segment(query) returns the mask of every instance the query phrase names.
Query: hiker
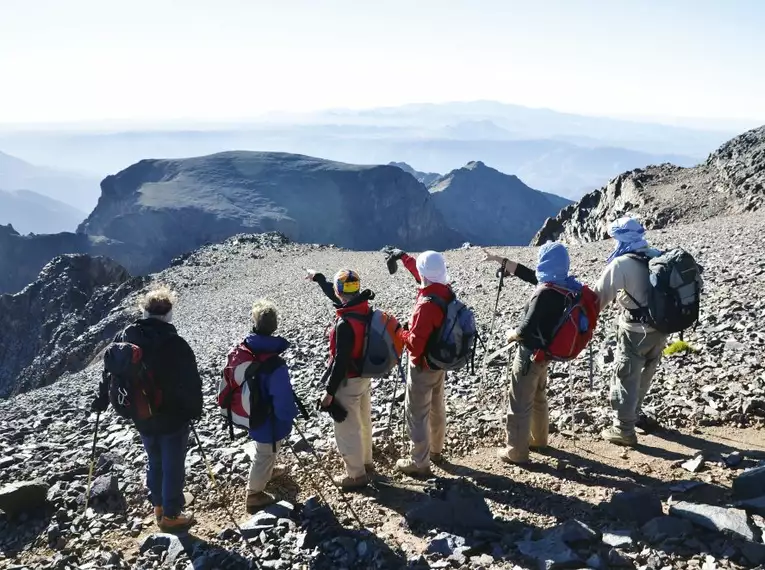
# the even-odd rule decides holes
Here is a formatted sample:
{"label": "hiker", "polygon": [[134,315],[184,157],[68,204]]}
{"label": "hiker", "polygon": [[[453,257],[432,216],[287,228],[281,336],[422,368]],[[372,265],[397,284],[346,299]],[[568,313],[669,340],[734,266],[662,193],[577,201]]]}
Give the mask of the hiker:
{"label": "hiker", "polygon": [[[163,532],[184,531],[195,523],[193,515],[182,512],[184,506],[185,462],[191,422],[201,417],[203,408],[201,381],[194,353],[172,324],[173,307],[176,301],[176,294],[164,285],[147,293],[139,302],[143,316],[116,336],[113,343],[131,343],[127,345],[112,344],[106,353],[104,376],[91,407],[93,411],[104,412],[111,403],[117,413],[131,418],[140,435],[148,457],[147,485],[157,524]],[[149,373],[131,380],[144,382],[143,397],[136,391],[127,394],[121,375],[115,375],[109,370],[116,370],[113,363],[124,349],[133,350],[131,344],[142,350],[142,361]]]}
{"label": "hiker", "polygon": [[[562,317],[572,313],[572,298],[586,299],[590,304],[596,303],[596,296],[573,277],[569,275],[570,260],[567,248],[562,243],[550,242],[540,247],[537,266],[535,272],[521,264],[487,253],[484,261],[495,261],[504,264],[506,275],[515,275],[527,282],[538,286],[530,300],[524,308],[524,315],[519,326],[508,333],[507,342],[519,344],[510,374],[509,401],[506,422],[507,445],[497,453],[502,461],[512,464],[523,464],[528,462],[530,449],[543,450],[548,444],[549,424],[548,403],[546,390],[549,364],[554,359],[573,358],[576,354],[566,354],[558,349],[556,340],[561,333],[577,335],[561,328]],[[596,311],[591,306],[586,331],[579,332],[591,336],[597,317]],[[589,338],[578,339],[574,342],[563,343],[581,350]]]}
{"label": "hiker", "polygon": [[618,445],[633,446],[637,444],[636,426],[641,415],[642,404],[659,364],[669,335],[657,331],[645,322],[641,308],[648,305],[650,286],[648,264],[634,256],[656,257],[662,252],[651,248],[645,238],[645,229],[638,220],[632,217],[623,217],[610,224],[607,234],[616,241],[615,248],[608,258],[608,263],[594,288],[603,308],[616,300],[623,310],[618,323],[617,338],[616,370],[612,378],[609,399],[614,412],[613,425],[603,431],[601,435],[605,440]]}
{"label": "hiker", "polygon": [[306,278],[318,284],[327,297],[332,301],[336,312],[334,324],[329,334],[330,360],[321,381],[325,386],[325,392],[319,404],[320,409],[328,412],[333,417],[336,443],[345,465],[347,475],[334,478],[334,482],[341,490],[350,491],[366,487],[369,482],[368,474],[373,471],[371,402],[371,378],[360,378],[359,363],[363,356],[365,333],[364,319],[371,311],[369,301],[375,298],[371,290],[362,290],[359,274],[351,269],[342,269],[335,274],[331,284],[323,274],[308,269]]}
{"label": "hiker", "polygon": [[297,416],[298,411],[287,365],[280,355],[290,347],[289,342],[280,336],[275,336],[278,324],[277,309],[273,303],[262,298],[254,303],[251,311],[252,331],[242,342],[251,352],[260,367],[258,371],[259,379],[260,396],[266,404],[264,417],[259,426],[249,430],[250,437],[255,441],[255,448],[249,475],[246,499],[246,508],[248,512],[264,507],[275,502],[275,497],[265,491],[266,485],[272,480],[285,475],[286,467],[276,464],[277,454],[283,442],[291,434],[293,422]]}
{"label": "hiker", "polygon": [[395,469],[405,474],[418,476],[429,475],[431,463],[439,464],[443,462],[443,450],[446,430],[445,385],[446,371],[431,369],[427,361],[426,353],[431,337],[438,332],[445,318],[444,310],[435,302],[430,301],[428,297],[435,297],[448,304],[455,296],[450,286],[445,260],[442,254],[434,251],[423,252],[415,259],[399,249],[387,250],[389,264],[400,260],[419,285],[414,310],[408,325],[402,328],[399,334],[410,357],[406,387],[405,404],[407,427],[412,444],[410,457],[398,459]]}

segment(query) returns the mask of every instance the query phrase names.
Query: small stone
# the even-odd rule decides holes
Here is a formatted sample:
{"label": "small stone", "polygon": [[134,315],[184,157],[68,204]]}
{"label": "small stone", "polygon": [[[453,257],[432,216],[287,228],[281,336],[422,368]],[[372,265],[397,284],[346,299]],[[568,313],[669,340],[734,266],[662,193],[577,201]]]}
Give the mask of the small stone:
{"label": "small stone", "polygon": [[547,535],[552,538],[558,538],[568,545],[574,547],[585,545],[597,542],[601,539],[601,534],[578,520],[570,520],[548,531]]}
{"label": "small stone", "polygon": [[603,532],[602,542],[607,545],[613,547],[622,547],[632,545],[634,542],[630,531],[626,530],[611,530]]}
{"label": "small stone", "polygon": [[523,555],[536,560],[540,570],[554,570],[560,568],[564,568],[577,567],[582,561],[573,550],[561,540],[555,537],[548,537],[544,539],[536,541],[522,541],[517,544],[518,549]]}
{"label": "small stone", "polygon": [[692,459],[681,464],[682,468],[692,473],[696,473],[700,471],[704,466],[705,462],[705,458],[703,454],[699,453]]}
{"label": "small stone", "polygon": [[633,521],[639,524],[643,524],[661,515],[662,515],[662,504],[660,499],[652,492],[640,491],[627,491],[614,494],[607,506],[608,510],[616,517],[624,521]]}
{"label": "small stone", "polygon": [[167,551],[166,561],[172,566],[178,557],[184,552],[184,547],[179,538],[173,534],[163,533],[155,533],[146,537],[141,545],[139,550],[141,554],[151,551],[159,553]]}
{"label": "small stone", "polygon": [[6,485],[0,489],[0,509],[12,517],[36,509],[45,505],[47,501],[47,495],[50,487],[44,482],[37,480],[38,481],[19,482]]}
{"label": "small stone", "polygon": [[688,520],[694,524],[708,529],[720,532],[728,531],[750,541],[755,541],[755,533],[749,525],[746,512],[742,510],[702,504],[696,504],[681,501],[670,505],[670,515],[679,517]]}
{"label": "small stone", "polygon": [[724,457],[724,463],[730,468],[735,468],[739,466],[743,462],[744,456],[738,451],[734,451]]}
{"label": "small stone", "polygon": [[642,534],[650,543],[655,544],[660,543],[668,539],[679,539],[693,534],[693,526],[689,521],[671,516],[666,516],[662,515],[653,519],[645,524],[641,529]]}

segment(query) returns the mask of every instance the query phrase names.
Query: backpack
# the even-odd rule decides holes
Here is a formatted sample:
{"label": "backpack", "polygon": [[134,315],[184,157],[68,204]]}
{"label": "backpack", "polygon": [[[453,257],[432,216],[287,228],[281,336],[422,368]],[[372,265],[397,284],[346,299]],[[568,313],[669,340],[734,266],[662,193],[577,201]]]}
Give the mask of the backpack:
{"label": "backpack", "polygon": [[373,309],[368,314],[347,313],[341,318],[362,321],[365,326],[365,335],[363,349],[363,355],[356,364],[360,378],[384,378],[397,366],[400,361],[403,350],[403,344],[396,333],[400,325],[395,317],[377,309]]}
{"label": "backpack", "polygon": [[439,297],[429,296],[425,299],[439,306],[444,313],[444,320],[438,331],[429,339],[425,357],[426,362],[431,369],[451,371],[463,368],[473,357],[477,335],[475,320],[473,311],[455,297],[448,303]]}
{"label": "backpack", "polygon": [[583,286],[581,292],[576,292],[569,289],[548,283],[538,289],[539,292],[546,289],[554,290],[566,298],[566,307],[560,319],[555,327],[548,343],[544,348],[535,351],[533,358],[534,362],[551,361],[569,361],[575,359],[584,349],[591,340],[596,326],[600,310],[598,297],[588,286]]}
{"label": "backpack", "polygon": [[104,373],[108,381],[109,401],[117,414],[127,419],[144,421],[155,415],[163,403],[163,393],[162,388],[150,364],[152,353],[156,353],[158,346],[157,341],[146,336],[139,326],[131,326],[126,329],[121,336],[124,341],[115,341],[106,350],[104,356]]}
{"label": "backpack", "polygon": [[660,332],[666,334],[681,332],[695,324],[699,318],[701,287],[701,269],[691,254],[682,249],[676,248],[662,253],[655,257],[649,257],[643,254],[627,254],[633,258],[648,265],[650,286],[647,306],[643,307],[626,291],[629,298],[640,308],[636,311],[632,311],[633,316]]}
{"label": "backpack", "polygon": [[249,430],[260,427],[273,415],[271,398],[263,393],[261,382],[263,375],[271,373],[286,363],[280,356],[271,356],[260,362],[245,343],[240,343],[228,352],[217,394],[217,401],[222,415],[226,418],[231,438],[234,439],[234,426]]}

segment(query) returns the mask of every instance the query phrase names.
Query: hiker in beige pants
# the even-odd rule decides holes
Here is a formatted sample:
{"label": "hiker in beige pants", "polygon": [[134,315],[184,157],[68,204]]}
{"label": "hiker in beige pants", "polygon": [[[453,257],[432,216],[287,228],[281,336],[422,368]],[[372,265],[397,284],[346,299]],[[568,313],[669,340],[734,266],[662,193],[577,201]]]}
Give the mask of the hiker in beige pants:
{"label": "hiker in beige pants", "polygon": [[416,466],[428,466],[431,456],[439,457],[443,449],[446,426],[446,418],[444,386],[446,375],[446,371],[432,371],[412,365],[409,369],[409,375],[407,381],[405,404],[407,425],[412,445],[411,457]]}
{"label": "hiker in beige pants", "polygon": [[335,400],[347,411],[348,415],[344,421],[334,423],[334,429],[337,446],[345,464],[347,474],[351,479],[365,478],[367,469],[373,469],[372,442],[371,396],[371,380],[362,378],[351,378],[343,381],[335,394]]}
{"label": "hiker in beige pants", "polygon": [[508,407],[506,419],[507,443],[507,458],[514,463],[526,463],[529,458],[529,448],[542,449],[547,446],[549,429],[549,410],[546,390],[547,386],[549,362],[536,363],[532,360],[533,352],[522,345],[518,345],[511,373],[511,379],[508,397]]}

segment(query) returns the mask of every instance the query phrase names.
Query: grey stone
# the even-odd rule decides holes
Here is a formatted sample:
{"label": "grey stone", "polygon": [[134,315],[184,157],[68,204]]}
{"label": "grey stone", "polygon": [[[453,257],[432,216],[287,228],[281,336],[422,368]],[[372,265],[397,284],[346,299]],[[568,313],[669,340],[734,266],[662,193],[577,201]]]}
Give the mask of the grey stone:
{"label": "grey stone", "polygon": [[249,539],[257,537],[262,531],[271,529],[275,527],[278,521],[278,517],[264,510],[255,514],[246,522],[240,526],[243,537]]}
{"label": "grey stone", "polygon": [[49,486],[45,483],[39,480],[33,481],[12,483],[0,488],[0,509],[10,516],[15,516],[43,506],[47,503],[47,494],[49,490]]}
{"label": "grey stone", "polygon": [[465,538],[444,532],[440,533],[429,542],[427,549],[427,553],[432,554],[440,554],[445,557],[451,556],[459,548],[465,546]]}
{"label": "grey stone", "polygon": [[659,543],[667,539],[678,539],[692,534],[694,529],[692,524],[687,520],[671,516],[662,516],[653,519],[645,524],[641,529],[643,536],[651,543]]}
{"label": "grey stone", "polygon": [[709,505],[684,502],[678,502],[671,505],[670,510],[670,515],[679,517],[688,520],[694,524],[708,529],[723,532],[729,532],[750,541],[755,540],[755,534],[749,524],[746,512],[742,510]]}
{"label": "grey stone", "polygon": [[724,462],[727,466],[731,468],[735,468],[739,466],[743,462],[744,456],[739,451],[735,451],[724,457]]}
{"label": "grey stone", "polygon": [[634,542],[631,531],[627,530],[608,530],[603,532],[602,538],[602,542],[607,545],[613,547],[623,547],[632,545]]}
{"label": "grey stone", "polygon": [[765,494],[763,496],[751,499],[742,500],[737,502],[735,505],[741,507],[745,510],[750,513],[758,514],[759,515],[765,517]]}
{"label": "grey stone", "polygon": [[765,488],[765,466],[761,466],[753,469],[746,470],[733,480],[733,499],[740,500],[755,498],[762,495]]}
{"label": "grey stone", "polygon": [[166,562],[171,565],[175,564],[179,556],[185,552],[184,546],[179,537],[172,534],[164,533],[155,533],[146,537],[140,547],[139,552],[143,554],[149,551],[160,552],[167,551]]}
{"label": "grey stone", "polygon": [[493,516],[484,498],[478,492],[461,489],[456,485],[448,489],[444,498],[438,498],[428,497],[425,501],[406,512],[405,517],[409,525],[423,525],[429,528],[435,528],[451,530],[493,530],[496,526]]}
{"label": "grey stone", "polygon": [[550,570],[570,568],[579,568],[583,562],[580,557],[567,545],[561,540],[555,537],[549,537],[541,540],[533,541],[522,541],[517,544],[518,549],[523,555],[535,560],[540,570]]}
{"label": "grey stone", "polygon": [[696,473],[700,471],[704,466],[705,462],[705,458],[703,454],[699,453],[693,458],[681,464],[682,468],[692,473]]}
{"label": "grey stone", "polygon": [[559,539],[570,546],[575,547],[598,542],[601,538],[601,533],[591,528],[582,522],[577,520],[569,520],[562,524],[551,529],[546,533],[550,538]]}
{"label": "grey stone", "polygon": [[96,500],[107,501],[111,498],[119,497],[120,493],[118,480],[115,475],[102,475],[93,480],[90,491],[90,500]]}
{"label": "grey stone", "polygon": [[620,492],[613,495],[607,506],[612,515],[623,521],[633,521],[639,524],[643,524],[663,514],[661,500],[651,491],[632,491]]}

